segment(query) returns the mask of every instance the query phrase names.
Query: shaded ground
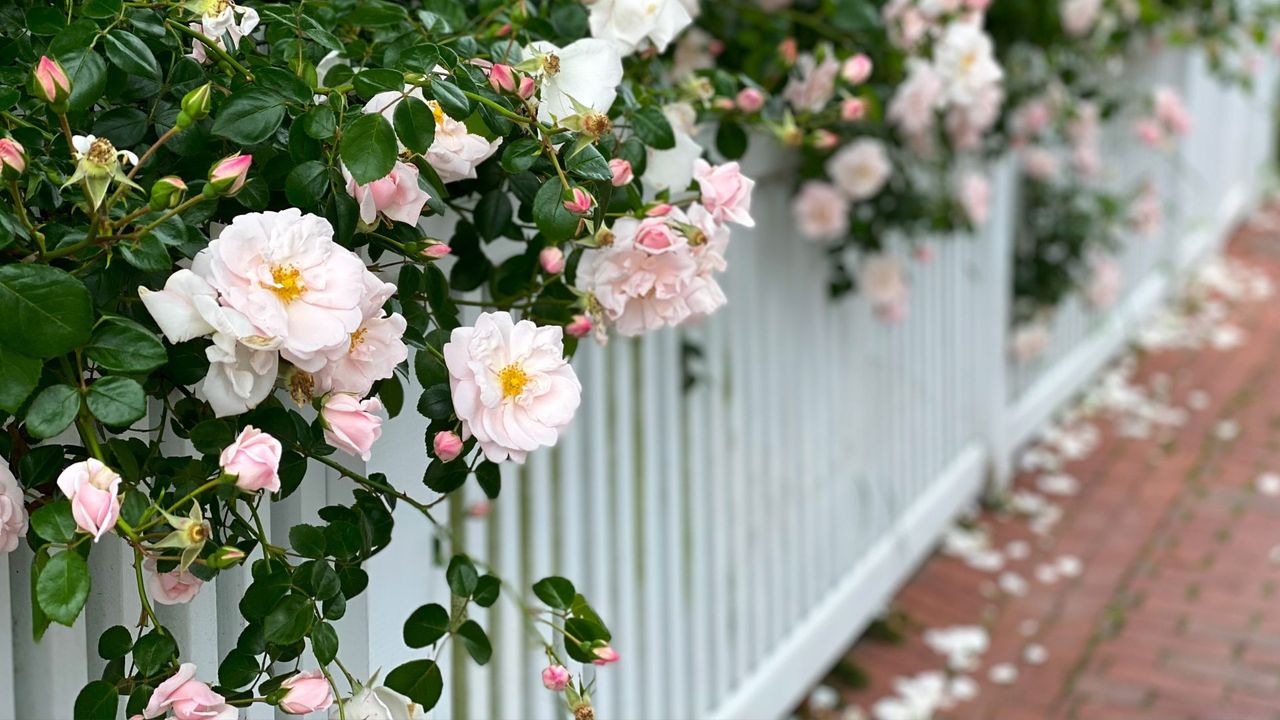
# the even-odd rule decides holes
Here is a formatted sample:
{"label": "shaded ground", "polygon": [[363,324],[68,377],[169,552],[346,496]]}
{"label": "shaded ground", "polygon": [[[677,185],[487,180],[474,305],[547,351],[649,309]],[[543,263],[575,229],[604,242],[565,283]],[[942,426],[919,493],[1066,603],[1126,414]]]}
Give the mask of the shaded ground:
{"label": "shaded ground", "polygon": [[1025,461],[1012,503],[997,511],[987,510],[965,522],[895,600],[893,625],[902,636],[898,644],[864,637],[800,713],[820,717],[922,720],[931,716],[953,720],[1280,720],[1280,386],[1280,307],[1261,290],[1262,276],[1280,279],[1280,212],[1259,218],[1233,240],[1228,254],[1253,273],[1218,279],[1151,331],[1135,361],[1104,378],[1085,412],[1062,423]]}

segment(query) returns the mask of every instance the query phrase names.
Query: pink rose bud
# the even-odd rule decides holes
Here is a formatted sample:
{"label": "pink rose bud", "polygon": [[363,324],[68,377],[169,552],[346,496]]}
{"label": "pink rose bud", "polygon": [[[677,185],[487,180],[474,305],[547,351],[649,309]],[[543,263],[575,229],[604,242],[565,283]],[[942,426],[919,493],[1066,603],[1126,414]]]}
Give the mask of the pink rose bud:
{"label": "pink rose bud", "polygon": [[95,542],[116,524],[120,511],[120,484],[122,480],[118,474],[99,461],[93,458],[68,466],[57,479],[58,488],[71,500],[73,517],[78,527],[93,536]]}
{"label": "pink rose bud", "polygon": [[609,168],[612,174],[611,182],[613,186],[618,187],[624,186],[632,182],[634,178],[632,165],[629,161],[621,158],[615,158],[609,161]]}
{"label": "pink rose bud", "polygon": [[278,702],[279,708],[288,714],[301,715],[328,709],[334,700],[331,688],[328,681],[319,669],[297,672],[282,682],[280,688],[288,691]]}
{"label": "pink rose bud", "polygon": [[707,45],[707,51],[714,56],[719,56],[725,51],[725,43],[718,39],[711,39]]}
{"label": "pink rose bud", "polygon": [[281,443],[274,437],[251,426],[246,426],[233,443],[223,450],[220,457],[221,467],[224,473],[236,477],[235,486],[244,492],[255,492],[261,490],[277,493],[280,489],[280,481],[278,472],[283,450]]}
{"label": "pink rose bud", "polygon": [[735,109],[736,105],[735,100],[725,97],[716,97],[713,102],[713,106],[717,109],[727,111]]}
{"label": "pink rose bud", "polygon": [[433,242],[421,251],[423,255],[431,258],[438,259],[446,256],[451,253],[451,249],[448,244],[440,242]]}
{"label": "pink rose bud", "polygon": [[243,551],[234,546],[223,546],[216,551],[207,561],[210,566],[219,569],[224,569],[232,567],[239,564],[245,559],[246,555]]}
{"label": "pink rose bud", "polygon": [[845,61],[841,69],[841,76],[848,83],[852,85],[857,85],[866,81],[871,75],[873,68],[873,64],[870,58],[866,55],[862,53],[858,53]]}
{"label": "pink rose bud", "polygon": [[237,711],[233,706],[227,705],[223,696],[215,692],[205,683],[195,679],[196,669],[195,664],[183,663],[176,673],[157,686],[153,692],[142,714],[144,718],[158,718],[170,712],[173,720],[198,720],[206,718],[219,718],[236,717]]}
{"label": "pink rose bud", "polygon": [[10,138],[0,138],[0,174],[7,180],[15,180],[25,172],[26,165],[25,150],[21,144]]}
{"label": "pink rose bud", "polygon": [[672,205],[665,203],[661,203],[649,209],[645,213],[647,217],[663,217],[669,214],[672,209]]}
{"label": "pink rose bud", "polygon": [[555,275],[560,273],[564,270],[565,264],[565,259],[563,251],[559,247],[551,246],[543,249],[539,254],[539,263],[544,272],[550,275]]}
{"label": "pink rose bud", "polygon": [[606,645],[601,647],[596,647],[593,651],[595,658],[592,662],[596,665],[603,666],[620,661],[620,655],[610,646]]}
{"label": "pink rose bud", "polygon": [[819,129],[814,132],[813,143],[816,148],[823,150],[828,150],[836,147],[839,143],[839,136],[829,130],[823,129]]}
{"label": "pink rose bud", "polygon": [[489,75],[489,82],[494,91],[499,93],[506,92],[511,92],[515,90],[517,86],[515,75],[511,66],[503,64],[495,64],[490,68]]}
{"label": "pink rose bud", "polygon": [[437,432],[433,439],[433,446],[435,453],[440,460],[444,462],[450,462],[457,458],[463,449],[463,442],[456,433],[449,431]]}
{"label": "pink rose bud", "polygon": [[490,514],[491,508],[491,504],[486,500],[480,500],[467,507],[466,514],[473,519],[481,519],[486,517]]}
{"label": "pink rose bud", "polygon": [[532,76],[525,75],[521,78],[518,86],[517,93],[519,97],[526,100],[533,96],[536,90],[536,83]]}
{"label": "pink rose bud", "polygon": [[326,401],[321,411],[325,439],[334,447],[360,457],[367,462],[371,456],[371,447],[381,434],[382,419],[376,413],[382,410],[382,403],[376,398],[360,400],[356,396],[344,393],[333,393]]}
{"label": "pink rose bud", "polygon": [[570,681],[571,677],[568,669],[563,666],[556,664],[547,666],[542,672],[541,675],[544,687],[555,692],[561,692],[567,687]]}
{"label": "pink rose bud", "polygon": [[1164,134],[1159,122],[1154,119],[1146,118],[1138,122],[1135,127],[1135,131],[1140,140],[1145,144],[1151,147],[1157,147],[1163,143],[1164,139]]}
{"label": "pink rose bud", "polygon": [[856,121],[861,119],[865,116],[866,110],[866,104],[861,98],[850,98],[845,100],[841,104],[841,117],[843,121],[850,122]]}
{"label": "pink rose bud", "polygon": [[183,201],[187,191],[187,186],[181,178],[174,176],[165,176],[156,181],[152,187],[149,203],[151,210],[158,211],[175,207]]}
{"label": "pink rose bud", "polygon": [[71,84],[62,66],[57,61],[43,55],[38,62],[34,72],[34,80],[33,87],[38,97],[47,103],[57,107],[65,104],[71,92]]}
{"label": "pink rose bud", "polygon": [[742,111],[748,113],[755,113],[762,109],[765,101],[764,93],[758,89],[752,87],[748,87],[740,90],[736,97],[736,103],[738,108]]}
{"label": "pink rose bud", "polygon": [[788,66],[794,65],[797,59],[798,50],[795,38],[787,38],[778,45],[777,51],[784,64]]}
{"label": "pink rose bud", "polygon": [[249,168],[252,162],[252,155],[244,155],[237,153],[221,160],[211,168],[209,176],[209,186],[214,194],[231,196],[237,193],[245,184]]}
{"label": "pink rose bud", "polygon": [[565,328],[565,332],[576,338],[582,338],[590,334],[593,328],[593,323],[590,317],[584,314],[577,314]]}
{"label": "pink rose bud", "polygon": [[580,187],[574,187],[571,192],[571,199],[564,201],[563,205],[565,209],[574,214],[583,215],[590,212],[594,199],[586,190]]}

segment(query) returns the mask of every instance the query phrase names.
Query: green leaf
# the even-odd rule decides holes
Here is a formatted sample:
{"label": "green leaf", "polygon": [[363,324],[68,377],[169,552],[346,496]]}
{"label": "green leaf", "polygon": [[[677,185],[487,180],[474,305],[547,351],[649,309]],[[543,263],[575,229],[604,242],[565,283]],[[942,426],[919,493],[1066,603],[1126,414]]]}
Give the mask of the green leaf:
{"label": "green leaf", "polygon": [[310,137],[317,140],[331,139],[336,131],[336,118],[332,109],[327,106],[318,106],[306,112],[300,119],[305,133]]}
{"label": "green leaf", "polygon": [[439,667],[433,660],[415,660],[396,667],[386,677],[384,682],[385,686],[404,695],[427,711],[431,710],[437,703],[442,693],[443,681]]}
{"label": "green leaf", "polygon": [[534,594],[543,602],[550,607],[562,610],[570,609],[576,594],[576,590],[571,582],[563,577],[551,576],[538,581],[532,587]]}
{"label": "green leaf", "polygon": [[363,185],[379,180],[389,174],[394,167],[398,151],[395,133],[390,124],[381,114],[362,114],[344,130],[340,143],[340,156],[347,169],[358,184]]}
{"label": "green leaf", "polygon": [[434,141],[436,127],[434,115],[426,103],[412,96],[406,96],[398,103],[393,115],[394,129],[402,144],[409,149],[420,154],[426,153]]}
{"label": "green leaf", "polygon": [[92,324],[92,305],[89,292],[81,282],[63,270],[45,265],[17,263],[0,267],[0,316],[5,320],[0,325],[0,343],[37,357],[53,357],[70,351],[88,340]]}
{"label": "green leaf", "polygon": [[291,594],[284,597],[266,617],[264,621],[264,635],[269,642],[286,645],[296,642],[305,636],[315,618],[311,601],[301,595]]}
{"label": "green leaf", "polygon": [[420,607],[414,611],[404,623],[403,632],[404,643],[409,647],[416,649],[426,647],[435,643],[449,631],[450,623],[448,611],[442,605],[431,603]]}
{"label": "green leaf", "polygon": [[105,49],[108,59],[115,65],[127,73],[155,81],[161,80],[161,72],[158,62],[149,48],[137,36],[118,28],[110,31],[105,38]]}
{"label": "green leaf", "polygon": [[58,56],[58,60],[64,69],[71,84],[72,89],[67,106],[69,111],[77,111],[89,109],[102,95],[106,88],[107,76],[107,62],[91,48],[79,48]]}
{"label": "green leaf", "polygon": [[93,415],[108,426],[120,428],[127,427],[143,417],[146,412],[146,395],[141,385],[133,379],[119,376],[109,376],[98,380],[91,385],[86,396],[86,403]]}
{"label": "green leaf", "polygon": [[460,597],[468,597],[475,591],[478,578],[478,574],[474,565],[467,556],[459,554],[452,557],[446,571],[446,579],[453,593]]}
{"label": "green leaf", "polygon": [[324,530],[316,526],[305,524],[299,524],[290,529],[288,534],[291,547],[299,554],[305,557],[316,558],[324,558],[326,549]]}
{"label": "green leaf", "polygon": [[578,177],[590,180],[607,181],[612,180],[612,173],[607,162],[594,145],[586,144],[572,153],[568,159],[566,169],[572,174]]}
{"label": "green leaf", "polygon": [[499,597],[501,587],[500,580],[496,577],[492,575],[483,575],[478,579],[476,589],[472,597],[474,602],[481,607],[489,607],[493,605]]}
{"label": "green leaf", "polygon": [[540,156],[543,150],[542,143],[532,138],[522,137],[506,145],[501,158],[501,167],[509,173],[515,174],[525,171],[532,167]]}
{"label": "green leaf", "polygon": [[226,688],[239,688],[244,687],[254,682],[260,674],[260,666],[258,658],[254,655],[239,648],[233,648],[227,654],[218,667],[218,682]]}
{"label": "green leaf", "polygon": [[323,162],[312,160],[296,165],[289,173],[285,181],[285,190],[286,196],[290,203],[296,206],[306,208],[317,208],[328,187],[328,169]]}
{"label": "green leaf", "polygon": [[484,239],[491,240],[501,235],[510,221],[512,214],[512,206],[507,193],[499,189],[495,189],[483,195],[477,203],[474,212],[474,220],[477,230]]}
{"label": "green leaf", "polygon": [[492,655],[492,647],[483,628],[475,620],[467,620],[458,629],[458,634],[462,639],[468,652],[478,665],[486,665]]}
{"label": "green leaf", "polygon": [[354,75],[351,82],[356,92],[362,96],[368,98],[381,92],[401,92],[404,86],[404,76],[402,72],[383,68],[369,68],[361,71]]}
{"label": "green leaf", "polygon": [[81,399],[78,390],[68,385],[54,385],[46,388],[35,398],[27,412],[26,425],[28,432],[37,439],[45,439],[59,434],[73,422],[81,407]]}
{"label": "green leaf", "polygon": [[721,155],[730,160],[740,159],[746,152],[749,142],[746,132],[739,124],[728,122],[722,122],[717,131],[715,140],[717,149]]}
{"label": "green leaf", "polygon": [[37,535],[47,541],[55,543],[69,543],[74,539],[77,529],[77,525],[72,513],[70,500],[62,499],[42,506],[30,514],[30,525]]}
{"label": "green leaf", "polygon": [[447,494],[463,486],[469,474],[469,469],[466,463],[461,457],[451,462],[446,463],[437,461],[430,464],[424,475],[424,482],[428,488],[438,493]]}
{"label": "green leaf", "polygon": [[448,384],[440,384],[429,387],[421,394],[418,405],[419,412],[431,420],[446,420],[453,414],[452,398]]}
{"label": "green leaf", "polygon": [[140,637],[135,643],[133,650],[133,660],[139,672],[145,676],[154,675],[176,658],[177,652],[177,646],[172,637],[160,630],[154,630]]}
{"label": "green leaf", "polygon": [[557,177],[551,177],[542,185],[534,199],[533,215],[536,226],[550,242],[558,242],[569,239],[576,233],[580,218],[564,207],[563,187]]}
{"label": "green leaf", "polygon": [[273,91],[259,86],[249,85],[235,92],[219,110],[212,126],[213,133],[240,145],[255,145],[269,139],[280,126],[285,115],[285,102]]}
{"label": "green leaf", "polygon": [[135,267],[146,272],[159,272],[168,270],[173,263],[165,244],[155,232],[149,232],[137,241],[121,243],[119,247],[126,262]]}
{"label": "green leaf", "polygon": [[311,636],[313,651],[318,661],[323,665],[331,663],[337,654],[340,642],[338,634],[332,625],[326,622],[320,622],[312,629]]}
{"label": "green leaf", "polygon": [[87,17],[101,19],[105,19],[114,17],[119,14],[122,7],[122,0],[87,0],[81,7],[81,13]]}
{"label": "green leaf", "polygon": [[501,487],[501,474],[499,466],[491,461],[485,460],[476,467],[475,473],[478,483],[488,498],[492,499],[496,499],[499,495]]}
{"label": "green leaf", "polygon": [[83,608],[90,589],[90,579],[87,563],[77,552],[65,551],[53,556],[40,572],[36,587],[37,600],[42,611],[52,620],[69,627],[73,624]]}
{"label": "green leaf", "polygon": [[0,345],[0,409],[12,413],[16,412],[38,384],[42,368],[40,360],[19,353]]}
{"label": "green leaf", "polygon": [[431,90],[434,97],[439,103],[443,111],[451,117],[458,120],[464,120],[470,116],[474,110],[473,102],[458,86],[447,80],[436,78],[431,82]]}
{"label": "green leaf", "polygon": [[145,138],[148,125],[146,114],[137,108],[127,106],[114,108],[94,117],[93,133],[100,137],[106,137],[117,147],[130,147],[139,143]]}
{"label": "green leaf", "polygon": [[654,106],[644,106],[631,116],[631,125],[638,138],[647,145],[657,150],[667,150],[675,147],[675,135],[668,120],[661,110]]}
{"label": "green leaf", "polygon": [[74,705],[73,714],[74,720],[115,720],[119,705],[119,695],[114,684],[100,679],[89,683],[83,687],[77,696]]}
{"label": "green leaf", "polygon": [[125,373],[146,373],[166,363],[168,359],[164,346],[159,338],[143,326],[127,318],[113,317],[105,320],[95,329],[90,343],[85,351],[88,358],[106,370]]}
{"label": "green leaf", "polygon": [[120,625],[115,625],[102,632],[98,642],[98,653],[101,658],[108,660],[123,657],[129,653],[133,646],[133,638],[128,628]]}

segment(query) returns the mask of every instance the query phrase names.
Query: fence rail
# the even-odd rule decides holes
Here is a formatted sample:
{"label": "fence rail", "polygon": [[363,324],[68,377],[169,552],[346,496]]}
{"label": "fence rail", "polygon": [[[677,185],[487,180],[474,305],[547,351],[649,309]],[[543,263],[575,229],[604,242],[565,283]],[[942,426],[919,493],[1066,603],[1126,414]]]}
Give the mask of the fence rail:
{"label": "fence rail", "polygon": [[[1189,264],[1212,249],[1259,189],[1273,143],[1272,74],[1252,97],[1216,84],[1198,55],[1166,53],[1135,71],[1180,88],[1199,122],[1175,159],[1141,161],[1126,128],[1113,128],[1112,166],[1154,175],[1165,196],[1166,222],[1160,238],[1127,238],[1121,256],[1126,293],[1110,311],[1094,312],[1073,298],[1054,314],[1054,343],[1042,360],[1020,367],[1007,360],[1011,239],[1017,215],[1016,173],[1010,161],[998,166],[994,220],[975,238],[938,239],[933,263],[911,265],[911,317],[900,326],[883,326],[858,299],[833,303],[825,297],[826,257],[793,235],[788,204],[792,180],[785,167],[759,160],[754,230],[736,235],[727,276],[728,309],[701,325],[582,351],[575,361],[585,388],[583,410],[558,449],[533,455],[525,468],[504,467],[502,495],[486,518],[467,518],[466,507],[482,498],[473,486],[447,506],[469,552],[486,559],[518,588],[552,572],[572,577],[612,625],[623,662],[602,672],[595,700],[600,718],[782,717],[901,585],[953,517],[977,496],[985,480],[1006,478],[1011,454],[1125,342],[1137,319],[1154,305]],[[106,626],[135,624],[139,611],[124,546],[106,540],[92,553],[93,595],[75,628],[52,627],[38,645],[31,640],[29,551],[0,557],[0,628],[0,718],[66,718],[80,685],[103,670],[95,639]],[[401,513],[394,543],[369,563],[370,586],[339,623],[341,659],[359,676],[410,659],[400,624],[419,604],[448,601],[442,573],[414,570],[440,561],[429,528],[412,514]],[[496,649],[492,665],[477,669],[452,646],[443,662],[447,690],[433,717],[554,718],[563,714],[537,680],[545,658],[527,636],[520,612],[502,601],[476,618],[489,630]],[[188,659],[211,674],[242,628],[236,605],[246,584],[243,570],[224,573],[189,605],[159,608]],[[409,411],[388,423],[369,469],[425,501],[422,422]],[[286,527],[351,494],[348,482],[317,466],[295,495],[273,507],[264,522],[280,544]],[[255,708],[250,718],[272,718],[271,708]]]}

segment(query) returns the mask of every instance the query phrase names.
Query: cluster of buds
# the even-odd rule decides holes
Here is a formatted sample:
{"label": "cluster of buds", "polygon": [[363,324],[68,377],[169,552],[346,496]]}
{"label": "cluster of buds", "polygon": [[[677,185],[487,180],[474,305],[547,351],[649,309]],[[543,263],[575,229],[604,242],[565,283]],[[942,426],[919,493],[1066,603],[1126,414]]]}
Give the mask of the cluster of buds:
{"label": "cluster of buds", "polygon": [[536,82],[532,76],[518,71],[510,65],[500,63],[492,65],[489,71],[489,82],[494,91],[498,93],[515,94],[523,100],[531,98],[536,90]]}

